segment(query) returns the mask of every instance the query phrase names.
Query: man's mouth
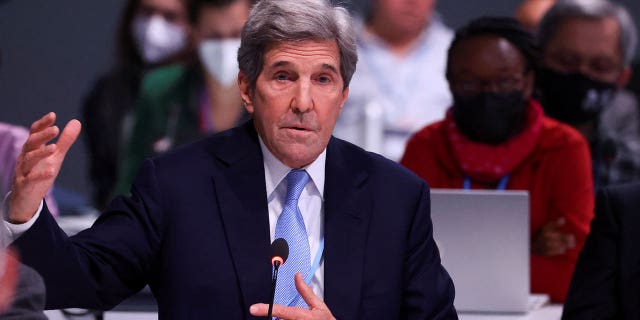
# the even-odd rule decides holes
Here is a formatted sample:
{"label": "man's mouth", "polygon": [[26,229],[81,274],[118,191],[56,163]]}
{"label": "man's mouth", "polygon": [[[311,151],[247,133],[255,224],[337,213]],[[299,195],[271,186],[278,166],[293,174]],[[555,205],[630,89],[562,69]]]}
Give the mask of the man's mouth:
{"label": "man's mouth", "polygon": [[309,128],[301,126],[286,126],[288,127],[284,127],[287,129],[299,131],[309,131]]}

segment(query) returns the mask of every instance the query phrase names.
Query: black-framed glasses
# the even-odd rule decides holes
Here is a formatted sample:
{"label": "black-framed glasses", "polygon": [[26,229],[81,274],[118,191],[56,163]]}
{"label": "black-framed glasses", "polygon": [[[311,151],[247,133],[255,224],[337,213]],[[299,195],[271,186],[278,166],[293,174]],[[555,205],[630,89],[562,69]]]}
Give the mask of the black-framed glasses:
{"label": "black-framed glasses", "polygon": [[450,84],[453,92],[459,94],[476,94],[484,91],[501,92],[510,92],[524,89],[523,88],[527,71],[522,74],[520,75],[507,76],[490,80],[466,79],[450,79]]}

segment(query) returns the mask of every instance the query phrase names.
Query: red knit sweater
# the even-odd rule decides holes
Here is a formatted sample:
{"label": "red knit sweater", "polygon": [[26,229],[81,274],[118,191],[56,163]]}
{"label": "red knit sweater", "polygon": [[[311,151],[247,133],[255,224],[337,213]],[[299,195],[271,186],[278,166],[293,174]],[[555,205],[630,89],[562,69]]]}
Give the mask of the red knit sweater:
{"label": "red knit sweater", "polygon": [[[530,215],[530,234],[535,236],[544,224],[560,217],[565,217],[566,223],[561,231],[574,234],[577,246],[561,256],[548,257],[531,255],[531,292],[549,294],[553,302],[564,301],[577,258],[585,240],[593,214],[594,199],[590,155],[587,143],[578,132],[565,125],[544,116],[541,135],[534,150],[524,161],[511,172],[507,190],[529,190],[531,205]],[[427,181],[432,188],[461,188],[463,183],[463,173],[457,164],[448,141],[442,122],[437,122],[422,129],[410,139],[401,163]],[[489,186],[473,185],[472,188],[486,188]]]}

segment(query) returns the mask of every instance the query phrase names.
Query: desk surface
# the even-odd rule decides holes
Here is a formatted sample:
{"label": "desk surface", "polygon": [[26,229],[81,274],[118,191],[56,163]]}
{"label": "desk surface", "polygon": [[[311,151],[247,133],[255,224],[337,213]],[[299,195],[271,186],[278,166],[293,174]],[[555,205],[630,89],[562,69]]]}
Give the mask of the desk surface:
{"label": "desk surface", "polygon": [[467,313],[459,314],[460,320],[487,320],[491,319],[508,320],[560,320],[562,315],[562,305],[557,305],[546,305],[539,309],[530,312],[526,314],[519,315],[513,314],[506,315],[486,314],[471,314]]}
{"label": "desk surface", "polygon": [[[459,315],[460,320],[534,320],[560,320],[562,312],[562,305],[548,305],[524,315],[507,315],[485,314],[468,314],[464,313]],[[157,314],[149,312],[105,312],[105,320],[157,320]],[[50,310],[45,312],[50,320],[66,320],[60,311],[56,310]],[[92,318],[85,317],[84,319],[88,320]]]}

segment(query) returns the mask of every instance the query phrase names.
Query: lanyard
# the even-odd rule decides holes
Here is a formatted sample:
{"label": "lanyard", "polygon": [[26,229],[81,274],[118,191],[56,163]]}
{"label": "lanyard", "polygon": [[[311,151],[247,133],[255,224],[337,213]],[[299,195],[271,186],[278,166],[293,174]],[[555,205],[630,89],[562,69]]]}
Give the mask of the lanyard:
{"label": "lanyard", "polygon": [[310,286],[311,286],[311,281],[314,275],[319,267],[320,262],[322,258],[324,247],[324,237],[322,237],[319,246],[313,263],[311,267],[310,271],[305,280],[306,283]]}
{"label": "lanyard", "polygon": [[[305,278],[305,282],[310,286],[314,275],[319,267],[320,262],[322,258],[324,247],[324,237],[322,237],[315,257],[309,273]],[[301,295],[297,295],[292,298],[292,299],[287,305],[291,306],[294,301],[299,298],[302,299]]]}
{"label": "lanyard", "polygon": [[[505,190],[509,180],[510,176],[509,174],[508,174],[503,177],[500,180],[497,187],[496,186],[496,190],[501,190],[499,191]],[[465,175],[463,182],[463,189],[467,190],[471,189],[471,181],[469,177]]]}

